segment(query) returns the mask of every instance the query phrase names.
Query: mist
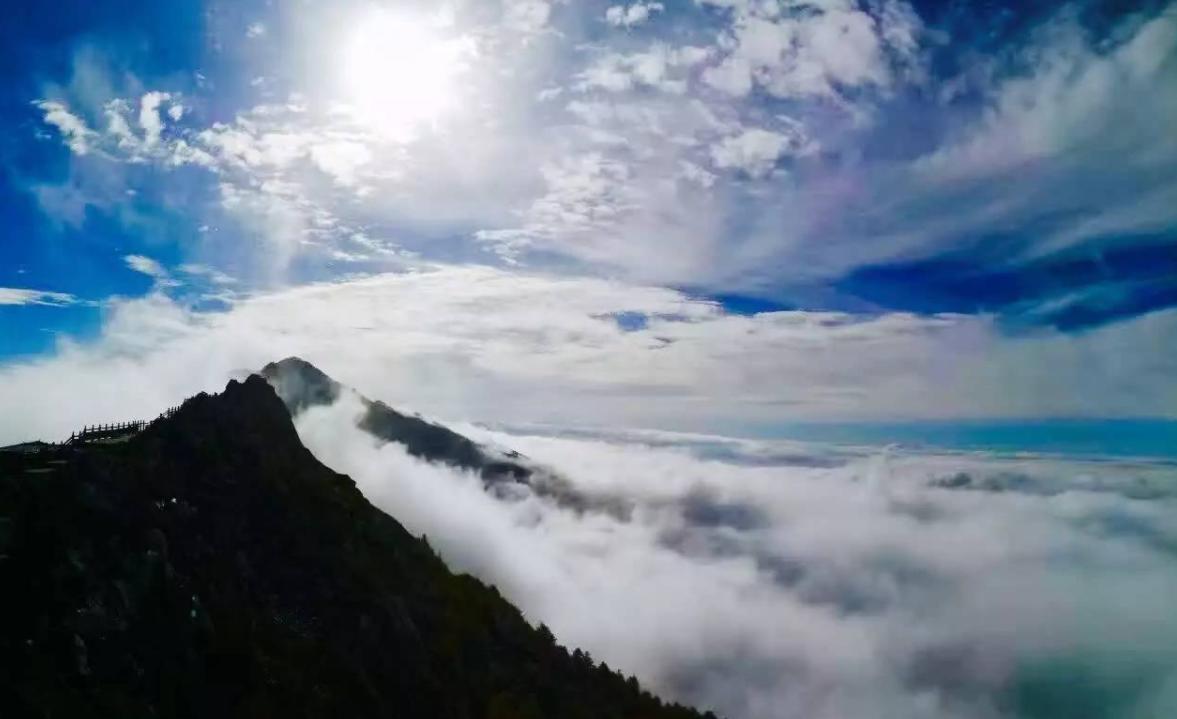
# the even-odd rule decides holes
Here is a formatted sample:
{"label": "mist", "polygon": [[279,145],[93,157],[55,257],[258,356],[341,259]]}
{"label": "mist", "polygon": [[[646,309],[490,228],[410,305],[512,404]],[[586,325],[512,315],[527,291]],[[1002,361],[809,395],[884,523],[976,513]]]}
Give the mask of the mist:
{"label": "mist", "polygon": [[494,584],[535,623],[547,623],[559,640],[642,680],[669,697],[716,710],[734,719],[868,717],[952,717],[960,719],[1055,716],[1159,717],[1177,713],[1177,619],[1170,602],[1177,593],[1177,471],[1172,465],[862,449],[657,433],[505,433],[467,425],[457,428],[476,439],[511,447],[568,478],[578,492],[625,511],[576,511],[518,485],[510,492],[487,492],[477,477],[413,459],[398,444],[380,444],[354,426],[362,408],[347,392],[335,405],[303,412],[296,425],[305,444],[326,464],[353,477],[369,500],[427,538],[449,564]]}

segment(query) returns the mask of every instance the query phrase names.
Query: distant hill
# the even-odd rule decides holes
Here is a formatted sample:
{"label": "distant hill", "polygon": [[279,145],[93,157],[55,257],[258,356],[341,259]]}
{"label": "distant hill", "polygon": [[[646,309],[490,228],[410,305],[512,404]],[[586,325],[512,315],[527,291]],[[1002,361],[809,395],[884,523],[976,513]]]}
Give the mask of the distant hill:
{"label": "distant hill", "polygon": [[[350,479],[323,466],[300,442],[286,407],[266,381],[255,375],[215,396],[200,394],[126,443],[0,453],[0,717],[349,717],[492,719],[553,717],[642,718],[709,716],[661,701],[580,651],[568,653],[544,627],[534,628],[491,586],[449,571],[427,544],[367,502]],[[399,416],[417,455],[483,463],[464,438],[415,418]],[[308,406],[339,390],[319,380],[283,395],[291,407]]]}

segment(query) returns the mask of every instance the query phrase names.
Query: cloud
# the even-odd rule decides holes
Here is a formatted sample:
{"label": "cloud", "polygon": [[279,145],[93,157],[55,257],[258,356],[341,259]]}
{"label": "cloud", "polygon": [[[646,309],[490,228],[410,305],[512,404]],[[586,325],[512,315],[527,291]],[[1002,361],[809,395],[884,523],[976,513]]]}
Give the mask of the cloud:
{"label": "cloud", "polygon": [[173,277],[165,267],[157,261],[147,256],[133,254],[124,256],[124,261],[128,267],[136,272],[143,274],[153,279],[153,288],[157,290],[176,287],[180,287],[182,283]]}
{"label": "cloud", "polygon": [[605,19],[608,24],[615,26],[629,28],[643,24],[648,21],[653,14],[661,12],[665,9],[663,4],[659,2],[636,2],[628,5],[616,5],[608,7],[605,14]]}
{"label": "cloud", "polygon": [[[1007,189],[980,203],[969,223],[980,233],[1000,224],[1028,224],[1043,216],[1057,216],[1026,242],[1025,256],[1033,258],[1083,247],[1094,248],[1118,237],[1167,233],[1177,221],[1172,202],[1177,184],[1169,174],[1156,175],[1156,169],[1177,160],[1177,143],[1158,119],[1177,115],[1177,90],[1173,90],[1171,58],[1177,46],[1177,20],[1171,11],[1133,23],[1126,21],[1117,42],[1098,48],[1077,18],[1064,11],[1039,28],[1028,43],[986,64],[977,74],[982,78],[955,89],[985,93],[985,111],[973,122],[959,126],[944,144],[915,163],[919,177],[929,183],[973,184],[1000,183]],[[1126,103],[1137,109],[1126,118],[1119,110]],[[1090,184],[1070,180],[1078,175],[1094,178]],[[1034,188],[1056,187],[1054,193]]]}
{"label": "cloud", "polygon": [[351,186],[357,183],[357,171],[372,161],[372,154],[365,144],[355,142],[339,141],[341,142],[329,142],[313,146],[310,150],[310,158],[317,167],[334,179],[337,184],[344,186]]}
{"label": "cloud", "polygon": [[169,274],[166,270],[160,263],[153,259],[142,255],[126,255],[124,259],[128,267],[137,272],[144,274],[157,280],[169,278]]}
{"label": "cloud", "polygon": [[140,101],[140,108],[138,118],[139,124],[144,133],[143,143],[149,148],[159,142],[163,126],[159,111],[160,105],[171,97],[169,93],[154,91],[143,95]]}
{"label": "cloud", "polygon": [[[555,468],[582,494],[629,511],[576,513],[521,490],[509,499],[489,497],[478,479],[414,461],[394,445],[377,447],[351,423],[356,409],[343,404],[301,417],[299,433],[320,459],[354,477],[369,499],[430,540],[449,563],[493,582],[534,621],[547,623],[559,637],[679,698],[715,708],[736,719],[899,716],[991,719],[1023,690],[1057,696],[1079,670],[1097,692],[1089,699],[1172,713],[1166,689],[1177,635],[1168,599],[1177,589],[1173,466],[1166,464],[870,450],[624,429],[632,425],[745,427],[757,417],[792,417],[824,407],[884,411],[990,402],[1083,403],[1106,412],[1116,396],[1127,410],[1173,406],[1172,367],[1128,350],[1177,332],[1177,317],[1160,315],[1075,337],[1003,338],[973,318],[857,317],[835,313],[785,312],[740,317],[672,290],[465,267],[331,283],[231,300],[225,313],[195,314],[160,295],[113,303],[95,344],[64,344],[58,356],[7,364],[0,377],[0,442],[62,437],[83,424],[149,417],[195,391],[221,389],[227,377],[289,354],[305,355],[340,379],[405,410],[502,422],[556,422],[544,432],[457,427]],[[647,320],[622,329],[609,313],[641,312]],[[1113,667],[1128,655],[1134,681],[1123,683]],[[570,423],[604,429],[563,432]]]}
{"label": "cloud", "polygon": [[234,284],[238,281],[227,274],[209,266],[197,263],[186,263],[181,265],[177,269],[181,272],[191,276],[202,277],[215,284],[220,285],[229,285]]}
{"label": "cloud", "polygon": [[[194,224],[220,228],[213,241],[183,245],[180,257],[212,265],[231,259],[244,286],[277,287],[305,268],[316,275],[396,267],[406,257],[491,261],[538,270],[553,268],[819,308],[997,313],[1018,326],[1039,324],[1074,330],[1172,305],[1172,283],[1153,261],[1170,243],[1176,181],[1165,169],[1177,150],[1162,120],[1177,112],[1167,59],[1177,37],[1171,12],[1127,14],[1096,33],[1067,9],[1037,21],[996,49],[951,47],[904,2],[786,4],[711,0],[633,33],[588,33],[601,25],[601,7],[513,0],[482,12],[455,13],[439,32],[469,41],[479,61],[464,70],[454,103],[471,111],[446,114],[409,137],[388,137],[348,112],[331,88],[283,97],[269,84],[223,120],[199,127],[201,97],[184,95],[183,123],[162,114],[163,99],[142,119],[144,99],[179,92],[170,87],[90,104],[55,102],[52,125],[77,152],[69,183],[34,189],[56,221],[81,222],[88,206],[116,209],[129,178],[192,197]],[[282,17],[307,31],[305,64],[317,62],[314,28],[331,26],[348,13],[326,7]],[[1031,287],[1020,302],[989,302],[986,289]],[[998,271],[997,277],[932,271],[944,266]],[[377,239],[384,252],[352,242],[357,235]],[[107,127],[89,129],[81,117],[104,116]],[[1106,268],[1097,282],[1088,278],[1093,264]],[[898,288],[874,280],[901,275]],[[612,16],[649,4],[625,3]],[[944,286],[970,288],[959,297]]]}
{"label": "cloud", "polygon": [[246,37],[250,39],[254,39],[265,36],[267,31],[265,24],[259,22],[253,22],[248,25],[246,29]]}
{"label": "cloud", "polygon": [[[1177,368],[1171,355],[1138,350],[1177,340],[1177,312],[1156,313],[1073,337],[1052,330],[1005,337],[991,318],[951,315],[923,317],[900,313],[872,316],[796,311],[735,315],[674,290],[602,280],[560,277],[480,267],[421,266],[418,270],[224,299],[224,311],[199,314],[157,293],[142,299],[111,302],[100,336],[90,344],[64,344],[57,355],[0,367],[0,405],[31,408],[0,423],[0,441],[67,435],[75,423],[111,416],[152,416],[178,398],[218,387],[234,372],[263,365],[279,356],[300,355],[375,396],[441,417],[513,423],[612,424],[727,433],[768,432],[795,420],[975,417],[1172,416],[1177,403]],[[641,314],[646,320],[620,327],[615,317]]]}
{"label": "cloud", "polygon": [[63,306],[73,304],[78,301],[76,297],[67,293],[17,288],[0,287],[0,306],[7,305],[19,305]]}
{"label": "cloud", "polygon": [[739,169],[754,179],[766,176],[776,167],[778,160],[785,156],[806,154],[815,151],[812,143],[807,141],[798,131],[788,134],[756,128],[743,129],[740,134],[724,138],[711,148],[711,155],[716,167],[727,169]]}
{"label": "cloud", "polygon": [[[301,416],[298,431],[319,458],[354,477],[372,501],[430,540],[450,564],[492,581],[534,621],[673,697],[715,708],[734,719],[898,716],[994,719],[1006,710],[1034,716],[1026,691],[1056,709],[1078,670],[1096,691],[1084,701],[1127,716],[1171,713],[1177,627],[1167,600],[1177,588],[1174,476],[1171,464],[869,450],[625,429],[634,425],[733,431],[803,416],[981,411],[1003,413],[1163,412],[1177,405],[1172,360],[1131,350],[1177,335],[1177,315],[1162,312],[1077,336],[1043,333],[1007,338],[982,317],[788,311],[742,316],[670,289],[475,267],[434,267],[234,298],[220,314],[194,313],[160,294],[112,303],[92,344],[64,343],[58,355],[0,366],[0,405],[17,409],[0,416],[0,442],[62,437],[83,424],[149,417],[195,391],[220,389],[227,378],[289,353],[306,356],[340,379],[407,411],[504,423],[553,422],[544,432],[457,427],[557,469],[577,492],[625,512],[571,511],[525,491],[489,497],[477,478],[416,462],[394,445],[379,447],[354,428],[355,407],[342,404]],[[1132,657],[1131,682],[1123,681],[1123,657]],[[565,425],[604,427],[566,433]],[[135,262],[159,275],[159,263]]]}
{"label": "cloud", "polygon": [[735,96],[746,96],[755,85],[778,98],[822,97],[834,100],[843,100],[844,93],[866,88],[886,89],[891,86],[901,68],[916,61],[914,37],[919,29],[919,18],[906,3],[893,0],[881,4],[882,22],[853,3],[816,4],[782,10],[774,3],[733,3],[704,0],[705,4],[728,6],[733,12],[733,28],[720,41],[727,51],[722,63],[704,72],[704,79],[714,87]]}
{"label": "cloud", "polygon": [[645,51],[631,54],[612,53],[601,56],[582,73],[576,87],[581,91],[600,89],[616,93],[643,87],[655,88],[665,92],[680,94],[686,92],[688,72],[706,60],[711,52],[705,47],[688,46],[673,48],[658,42]]}
{"label": "cloud", "polygon": [[540,32],[547,28],[552,9],[549,0],[502,0],[503,6],[503,25],[512,30],[528,35]]}
{"label": "cloud", "polygon": [[63,139],[71,150],[79,155],[86,155],[90,148],[89,141],[95,133],[89,129],[83,120],[70,112],[61,102],[50,100],[38,100],[34,104],[44,112],[44,121],[53,126],[61,133]]}
{"label": "cloud", "polygon": [[[525,434],[462,428],[480,439],[514,448],[562,473],[579,493],[626,504],[626,513],[572,511],[525,490],[491,496],[476,477],[413,460],[398,444],[378,445],[354,426],[361,409],[346,397],[333,407],[310,410],[296,422],[303,441],[328,466],[351,475],[369,500],[427,538],[449,564],[492,582],[534,622],[548,623],[559,639],[642,679],[663,695],[709,708],[736,719],[897,716],[960,719],[1058,715],[1073,697],[1075,671],[1084,676],[1086,710],[1140,717],[1177,710],[1172,692],[1177,625],[1165,598],[1177,589],[1176,532],[1172,466],[1122,464],[861,450],[656,433]],[[1004,493],[941,488],[936,481],[963,472],[983,482],[1018,476]],[[1150,499],[1139,499],[1141,486],[1155,490]],[[1133,680],[1124,681],[1125,657]]]}

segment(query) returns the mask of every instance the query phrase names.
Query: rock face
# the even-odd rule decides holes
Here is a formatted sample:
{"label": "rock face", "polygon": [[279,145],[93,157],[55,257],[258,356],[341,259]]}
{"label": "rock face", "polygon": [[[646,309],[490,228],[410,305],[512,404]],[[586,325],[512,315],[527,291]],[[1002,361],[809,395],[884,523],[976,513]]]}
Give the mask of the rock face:
{"label": "rock face", "polygon": [[533,629],[497,591],[466,575],[452,574],[424,541],[366,502],[351,480],[324,467],[302,446],[283,402],[260,376],[231,383],[220,396],[199,395],[125,444],[0,454],[0,715],[7,717],[462,717],[693,717],[699,713],[662,702],[579,651],[568,654],[545,628]]}
{"label": "rock face", "polygon": [[[366,410],[358,426],[384,441],[401,443],[410,454],[419,458],[477,472],[490,482],[506,479],[523,480],[530,478],[534,470],[510,456],[500,456],[450,429],[415,416],[402,414],[382,402],[370,400],[356,394]],[[344,392],[349,390],[311,364],[296,356],[266,366],[259,373],[270,382],[293,415],[315,406],[330,405]]]}
{"label": "rock face", "polygon": [[481,476],[486,489],[500,498],[518,498],[513,485],[525,485],[534,493],[576,512],[604,512],[624,518],[632,509],[624,498],[609,496],[586,496],[565,478],[547,467],[533,463],[517,452],[486,447],[444,426],[400,412],[380,401],[374,401],[339,383],[313,365],[299,358],[292,357],[266,366],[260,373],[274,388],[293,416],[313,407],[333,404],[344,393],[352,393],[365,409],[357,426],[381,441],[400,444],[410,454],[421,459],[476,473]]}

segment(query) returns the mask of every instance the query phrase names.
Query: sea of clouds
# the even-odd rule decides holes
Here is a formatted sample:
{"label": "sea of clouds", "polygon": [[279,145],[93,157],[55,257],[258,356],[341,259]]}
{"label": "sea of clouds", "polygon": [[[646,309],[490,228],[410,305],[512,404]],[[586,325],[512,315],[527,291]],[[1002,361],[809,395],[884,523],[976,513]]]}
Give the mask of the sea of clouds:
{"label": "sea of clouds", "polygon": [[[725,434],[791,417],[1171,416],[1177,389],[1172,354],[1177,312],[1163,311],[1081,334],[1005,335],[986,317],[779,312],[742,316],[672,290],[476,267],[429,267],[230,299],[224,312],[194,312],[160,294],[108,304],[98,338],[83,344],[63,340],[54,354],[0,365],[0,443],[63,438],[83,424],[147,418],[199,391],[219,391],[228,378],[296,353],[342,381],[398,408],[499,426],[453,425],[474,438],[514,449],[563,476],[579,501],[562,501],[568,492],[485,491],[478,478],[410,458],[396,445],[379,446],[355,427],[355,399],[305,413],[297,424],[305,442],[326,464],[353,476],[371,500],[431,542],[451,565],[494,583],[536,623],[671,697],[716,709],[732,719],[1099,717],[1139,719],[1177,715],[1177,466],[1161,463],[865,449],[622,430],[634,426]],[[621,327],[617,315],[641,312],[645,327]],[[590,424],[612,432],[567,429]]]}
{"label": "sea of clouds", "polygon": [[948,453],[758,441],[658,432],[458,429],[483,442],[513,448],[564,476],[596,509],[583,510],[520,486],[511,492],[487,491],[477,476],[413,459],[397,444],[382,444],[355,426],[362,408],[347,394],[333,406],[308,410],[296,422],[303,441],[326,464],[353,477],[370,500],[428,539],[450,565],[493,583],[535,623],[546,622],[560,640],[641,679],[666,696],[716,710],[733,719],[927,717],[1120,717],[1138,719],[1177,715],[1177,466],[1167,463]]}

